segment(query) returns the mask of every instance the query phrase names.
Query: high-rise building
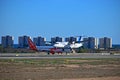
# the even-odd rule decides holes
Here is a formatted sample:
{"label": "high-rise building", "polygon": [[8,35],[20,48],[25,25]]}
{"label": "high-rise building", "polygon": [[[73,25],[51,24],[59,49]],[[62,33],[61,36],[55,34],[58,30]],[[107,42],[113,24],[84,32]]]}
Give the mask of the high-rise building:
{"label": "high-rise building", "polygon": [[8,35],[6,36],[2,36],[2,38],[1,43],[3,47],[13,47],[13,37]]}
{"label": "high-rise building", "polygon": [[107,37],[103,37],[105,38],[100,38],[99,41],[99,48],[101,49],[105,49],[112,48],[112,39]]}
{"label": "high-rise building", "polygon": [[28,37],[30,36],[20,36],[18,40],[19,47],[21,48],[28,47]]}
{"label": "high-rise building", "polygon": [[68,42],[73,43],[71,42],[76,42],[77,40],[77,38],[75,37],[69,37],[64,39],[66,40],[64,41]]}
{"label": "high-rise building", "polygon": [[51,43],[54,44],[56,42],[62,42],[63,40],[63,38],[61,37],[52,37],[51,39]]}
{"label": "high-rise building", "polygon": [[91,49],[97,49],[98,47],[98,43],[97,38],[91,37],[87,37],[89,38],[83,38],[83,41],[85,41],[83,44],[84,48]]}
{"label": "high-rise building", "polygon": [[65,42],[69,42],[70,40],[70,38],[68,36],[66,39],[65,37]]}
{"label": "high-rise building", "polygon": [[42,37],[38,36],[40,37],[33,38],[33,42],[38,46],[45,46],[45,43],[46,39]]}

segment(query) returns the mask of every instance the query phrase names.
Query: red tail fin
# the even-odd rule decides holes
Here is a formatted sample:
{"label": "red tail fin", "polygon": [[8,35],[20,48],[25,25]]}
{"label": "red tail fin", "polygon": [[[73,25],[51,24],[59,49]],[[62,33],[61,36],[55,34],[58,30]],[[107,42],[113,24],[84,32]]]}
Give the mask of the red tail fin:
{"label": "red tail fin", "polygon": [[38,51],[37,50],[36,45],[34,44],[30,38],[28,38],[28,42],[30,49]]}

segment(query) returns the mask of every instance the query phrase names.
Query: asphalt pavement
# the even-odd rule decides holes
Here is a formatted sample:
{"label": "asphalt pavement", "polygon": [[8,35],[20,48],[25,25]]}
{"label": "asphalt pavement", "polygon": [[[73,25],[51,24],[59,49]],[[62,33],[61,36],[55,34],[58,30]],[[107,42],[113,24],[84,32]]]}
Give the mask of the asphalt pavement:
{"label": "asphalt pavement", "polygon": [[71,53],[65,54],[67,53],[62,54],[58,54],[52,55],[53,54],[48,55],[47,53],[0,53],[0,59],[46,59],[47,57],[47,59],[62,58],[120,58],[120,54],[116,54],[104,53]]}

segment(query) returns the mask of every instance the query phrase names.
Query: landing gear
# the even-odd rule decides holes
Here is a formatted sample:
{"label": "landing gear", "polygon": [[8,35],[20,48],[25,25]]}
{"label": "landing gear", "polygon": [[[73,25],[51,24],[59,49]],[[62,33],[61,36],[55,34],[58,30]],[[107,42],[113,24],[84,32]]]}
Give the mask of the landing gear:
{"label": "landing gear", "polygon": [[47,54],[50,55],[49,51]]}
{"label": "landing gear", "polygon": [[62,55],[62,52],[59,52],[57,53]]}
{"label": "landing gear", "polygon": [[72,49],[72,53],[76,53],[74,49]]}

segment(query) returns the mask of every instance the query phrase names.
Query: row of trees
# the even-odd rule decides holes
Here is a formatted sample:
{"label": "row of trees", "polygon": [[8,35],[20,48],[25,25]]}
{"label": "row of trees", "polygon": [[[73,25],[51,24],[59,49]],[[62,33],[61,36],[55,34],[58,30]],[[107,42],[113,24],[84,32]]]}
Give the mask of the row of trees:
{"label": "row of trees", "polygon": [[35,51],[27,49],[17,48],[19,49],[11,48],[12,47],[3,48],[0,44],[0,53],[31,53],[35,52]]}

